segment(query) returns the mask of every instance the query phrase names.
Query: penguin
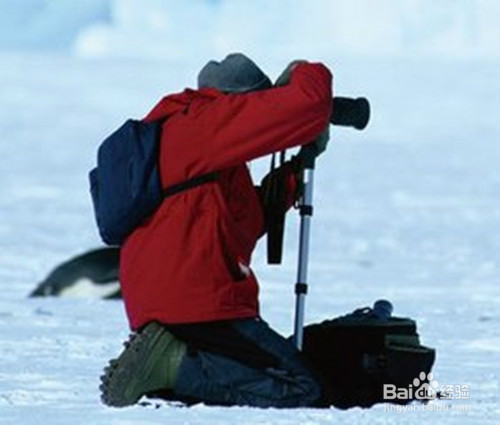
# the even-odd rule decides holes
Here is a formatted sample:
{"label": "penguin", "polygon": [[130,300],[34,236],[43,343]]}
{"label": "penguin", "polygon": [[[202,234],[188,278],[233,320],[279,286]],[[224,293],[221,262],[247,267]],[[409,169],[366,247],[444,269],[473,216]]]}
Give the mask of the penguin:
{"label": "penguin", "polygon": [[121,291],[118,277],[119,273],[120,250],[119,247],[103,247],[88,251],[71,258],[54,268],[42,282],[30,293],[30,297],[52,296],[65,297],[97,298],[104,299],[117,299],[121,298]]}

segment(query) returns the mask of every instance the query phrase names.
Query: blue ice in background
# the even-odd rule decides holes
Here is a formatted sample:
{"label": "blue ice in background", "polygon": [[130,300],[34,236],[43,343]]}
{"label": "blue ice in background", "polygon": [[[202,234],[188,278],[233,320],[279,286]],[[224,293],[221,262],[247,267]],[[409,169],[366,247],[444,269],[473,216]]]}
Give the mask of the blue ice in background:
{"label": "blue ice in background", "polygon": [[338,55],[401,56],[405,57],[444,56],[467,58],[500,57],[500,3],[495,0],[309,0],[240,1],[218,0],[82,0],[78,1],[58,0],[3,0],[0,4],[0,49],[57,50],[85,57],[123,57],[177,59],[185,60],[194,55],[222,55],[232,50],[242,50],[265,57],[288,57],[298,54],[325,56]]}

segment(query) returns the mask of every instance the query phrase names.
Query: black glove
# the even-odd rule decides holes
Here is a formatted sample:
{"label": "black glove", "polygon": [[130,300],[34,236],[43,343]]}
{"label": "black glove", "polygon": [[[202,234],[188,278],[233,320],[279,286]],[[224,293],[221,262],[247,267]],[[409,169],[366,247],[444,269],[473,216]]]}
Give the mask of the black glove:
{"label": "black glove", "polygon": [[329,123],[321,134],[314,140],[310,143],[302,146],[298,154],[298,155],[304,167],[313,167],[315,160],[319,155],[325,151],[329,140]]}

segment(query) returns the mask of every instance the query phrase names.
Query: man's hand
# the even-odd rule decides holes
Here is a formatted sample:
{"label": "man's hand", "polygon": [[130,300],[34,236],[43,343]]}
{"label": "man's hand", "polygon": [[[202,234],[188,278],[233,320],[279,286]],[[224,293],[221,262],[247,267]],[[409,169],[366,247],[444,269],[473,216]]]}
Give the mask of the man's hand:
{"label": "man's hand", "polygon": [[315,159],[322,153],[325,151],[329,140],[329,123],[324,130],[315,140],[308,144],[302,146],[298,154],[298,155],[304,167],[308,166],[310,167],[314,166]]}
{"label": "man's hand", "polygon": [[277,79],[274,85],[275,87],[279,87],[287,85],[289,83],[291,74],[293,70],[298,64],[303,63],[307,63],[307,61],[303,60],[295,60],[289,63],[289,64]]}

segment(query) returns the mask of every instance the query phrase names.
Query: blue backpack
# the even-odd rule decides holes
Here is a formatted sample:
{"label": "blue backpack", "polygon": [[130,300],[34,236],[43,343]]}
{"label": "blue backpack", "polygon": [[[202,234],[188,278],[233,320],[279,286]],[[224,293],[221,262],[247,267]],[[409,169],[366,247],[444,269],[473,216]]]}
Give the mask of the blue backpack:
{"label": "blue backpack", "polygon": [[97,161],[97,167],[90,171],[89,176],[91,193],[96,221],[102,240],[109,245],[121,245],[132,231],[138,227],[155,212],[165,198],[180,192],[215,180],[217,176],[215,172],[199,176],[164,189],[161,185],[158,164],[158,158],[162,121],[148,122],[130,119],[103,141],[98,150]]}

